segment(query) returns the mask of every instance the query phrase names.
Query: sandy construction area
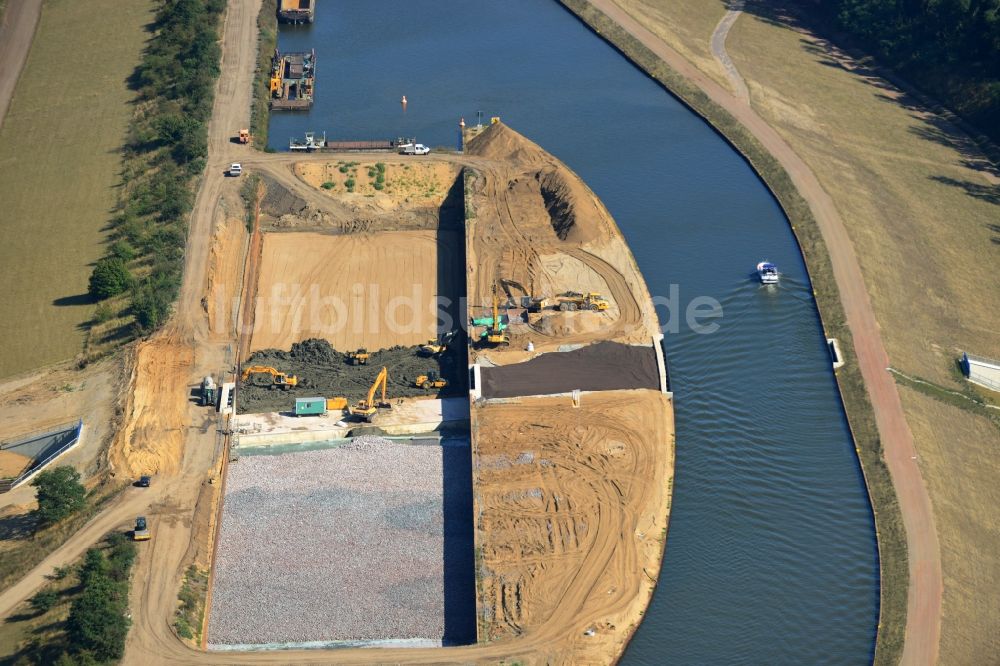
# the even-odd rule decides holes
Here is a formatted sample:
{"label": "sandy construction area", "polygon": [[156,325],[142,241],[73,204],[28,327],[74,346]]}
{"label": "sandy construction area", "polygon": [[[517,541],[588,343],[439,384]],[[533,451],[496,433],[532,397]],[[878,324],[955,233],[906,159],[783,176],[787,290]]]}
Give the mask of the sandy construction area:
{"label": "sandy construction area", "polygon": [[[572,408],[569,398],[522,399],[516,404],[489,404],[473,411],[478,431],[476,481],[477,544],[482,553],[481,613],[488,619],[480,638],[489,641],[555,624],[580,638],[544,654],[547,663],[607,663],[615,660],[630,630],[628,624],[648,601],[659,566],[666,531],[673,460],[673,416],[669,399],[657,391],[631,390],[586,395],[579,409]],[[592,627],[596,636],[582,635]]]}
{"label": "sandy construction area", "polygon": [[456,232],[404,231],[355,235],[327,235],[315,233],[272,233],[265,236],[259,279],[251,350],[274,348],[288,349],[292,343],[311,338],[325,338],[338,350],[348,350],[363,347],[373,350],[399,345],[409,346],[421,343],[452,327],[453,322],[438,323],[438,296],[456,301],[461,279],[461,238]]}
{"label": "sandy construction area", "polygon": [[[454,184],[458,174],[456,165],[444,162],[430,162],[413,158],[400,161],[342,161],[324,163],[308,162],[297,163],[294,168],[295,174],[305,182],[342,201],[364,202],[366,206],[387,210],[416,206],[436,208],[440,206]],[[347,186],[348,180],[354,183],[350,190]],[[377,183],[382,186],[381,191],[375,187]],[[380,176],[384,182],[378,183]]]}

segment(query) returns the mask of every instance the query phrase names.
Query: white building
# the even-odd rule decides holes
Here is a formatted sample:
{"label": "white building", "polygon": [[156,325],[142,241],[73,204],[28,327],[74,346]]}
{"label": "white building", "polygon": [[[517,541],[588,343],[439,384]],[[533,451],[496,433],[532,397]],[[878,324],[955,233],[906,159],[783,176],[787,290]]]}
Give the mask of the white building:
{"label": "white building", "polygon": [[963,371],[967,378],[972,382],[995,391],[1000,391],[1000,361],[993,360],[983,357],[977,356],[967,353],[963,353],[961,363]]}

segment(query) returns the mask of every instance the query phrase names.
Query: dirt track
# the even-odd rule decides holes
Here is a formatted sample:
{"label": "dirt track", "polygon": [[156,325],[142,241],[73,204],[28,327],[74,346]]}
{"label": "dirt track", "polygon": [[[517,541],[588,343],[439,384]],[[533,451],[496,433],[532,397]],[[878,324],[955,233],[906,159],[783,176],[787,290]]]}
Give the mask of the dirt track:
{"label": "dirt track", "polygon": [[3,66],[0,70],[0,125],[2,125],[17,82],[27,57],[42,10],[42,0],[18,0],[7,4],[0,23],[0,62]]}
{"label": "dirt track", "polygon": [[612,0],[590,0],[591,4],[600,10],[747,127],[788,172],[798,191],[809,204],[827,246],[848,324],[852,332],[859,364],[874,410],[886,461],[893,479],[906,528],[910,575],[906,635],[902,664],[936,663],[940,636],[942,589],[941,556],[930,500],[917,463],[913,436],[905,419],[896,384],[888,372],[889,362],[853,246],[834,204],[806,163],[798,156],[783,138],[744,101],[709,78],[625,11]]}

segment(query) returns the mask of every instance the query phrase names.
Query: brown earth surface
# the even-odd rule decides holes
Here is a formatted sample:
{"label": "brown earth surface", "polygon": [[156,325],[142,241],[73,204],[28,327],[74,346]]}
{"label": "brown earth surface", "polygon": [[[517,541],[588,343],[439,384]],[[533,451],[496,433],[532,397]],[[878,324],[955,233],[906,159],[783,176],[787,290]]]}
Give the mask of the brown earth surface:
{"label": "brown earth surface", "polygon": [[0,451],[0,478],[8,478],[17,477],[33,461],[30,457],[11,451]]}
{"label": "brown earth surface", "polygon": [[[673,464],[673,423],[670,399],[656,391],[610,391],[586,396],[577,410],[567,398],[522,399],[514,404],[490,404],[474,409],[474,427],[478,430],[475,480],[477,545],[482,552],[480,612],[484,617],[480,638],[493,641],[514,636],[531,636],[556,626],[569,640],[554,641],[532,656],[534,661],[550,663],[610,663],[617,659],[651,595],[657,576],[666,533]],[[593,627],[595,636],[583,635]]]}
{"label": "brown earth surface", "polygon": [[[490,520],[511,519],[511,500],[527,485],[522,471],[531,468],[534,486],[545,488],[553,502],[542,510],[578,532],[548,552],[539,550],[537,564],[505,554],[518,532],[498,529],[490,547],[490,573],[497,581],[507,568],[520,580],[528,602],[515,616],[498,615],[503,640],[457,648],[264,652],[232,654],[202,652],[179,640],[171,627],[183,572],[192,561],[204,562],[211,549],[213,500],[221,453],[216,431],[227,426],[190,400],[190,390],[202,375],[219,372],[237,342],[210,329],[209,285],[229,297],[239,291],[219,287],[230,272],[242,265],[240,233],[220,228],[225,200],[234,201],[241,182],[221,175],[233,160],[286,189],[291,203],[305,216],[286,210],[267,222],[273,227],[322,227],[341,233],[405,227],[379,227],[398,216],[423,225],[452,223],[432,209],[410,219],[407,207],[383,215],[365,201],[350,205],[306,184],[292,171],[294,162],[321,163],[357,160],[357,155],[298,156],[257,153],[229,141],[236,128],[249,125],[247,104],[256,56],[256,19],[261,0],[230,0],[225,17],[222,66],[209,131],[209,160],[192,214],[181,295],[168,327],[137,346],[127,390],[126,422],[109,455],[112,468],[120,477],[157,471],[152,489],[130,489],[16,586],[0,594],[0,617],[38,588],[53,567],[68,564],[110,529],[125,530],[136,514],[150,517],[153,539],[140,548],[130,596],[132,622],[123,663],[376,663],[613,662],[648,604],[660,563],[670,495],[673,454],[672,414],[669,397],[650,390],[588,395],[580,409],[525,398],[525,404],[484,406],[488,440],[492,456],[513,453],[500,429],[514,429],[521,452],[539,450],[531,465],[522,458],[508,477],[500,468],[490,470],[480,485]],[[488,233],[477,236],[472,245],[485,251],[467,261],[484,266],[478,297],[488,296],[494,277],[528,256],[540,278],[559,254],[575,259],[602,279],[618,315],[597,331],[573,337],[552,336],[552,345],[612,338],[648,342],[657,329],[652,305],[627,247],[596,197],[562,164],[517,134],[498,129],[497,156],[435,156],[421,162],[475,167],[479,173],[479,201],[485,204],[497,193],[490,215],[480,205],[479,228],[502,224],[495,239],[510,244],[511,251],[494,254]],[[522,519],[540,547],[541,527],[535,508],[526,507]],[[512,168],[506,151],[511,148],[531,168]],[[539,234],[539,247],[533,249],[523,234]],[[574,500],[569,506],[553,501],[564,492]],[[506,632],[508,618],[520,624],[516,634]],[[595,636],[583,635],[593,625]]]}
{"label": "brown earth surface", "polygon": [[21,0],[4,7],[0,15],[0,60],[4,65],[0,72],[0,126],[5,116],[18,79],[25,63],[41,12],[42,0]]}
{"label": "brown earth surface", "polygon": [[[458,175],[455,165],[443,162],[430,162],[417,160],[393,161],[372,160],[361,157],[356,160],[323,163],[307,162],[297,163],[294,168],[295,174],[308,184],[341,201],[386,210],[396,210],[407,207],[439,208],[455,182]],[[379,173],[377,164],[383,165],[383,189],[378,191],[375,187]],[[349,192],[344,183],[349,179],[355,180],[353,192]],[[346,169],[346,173],[341,173],[341,168]]]}
{"label": "brown earth surface", "polygon": [[439,334],[437,297],[447,298],[449,304],[456,303],[461,292],[461,233],[429,230],[342,235],[311,233],[265,233],[250,350],[289,348],[293,343],[312,338],[324,338],[342,352],[362,347],[374,350],[398,345],[409,346],[424,343]]}

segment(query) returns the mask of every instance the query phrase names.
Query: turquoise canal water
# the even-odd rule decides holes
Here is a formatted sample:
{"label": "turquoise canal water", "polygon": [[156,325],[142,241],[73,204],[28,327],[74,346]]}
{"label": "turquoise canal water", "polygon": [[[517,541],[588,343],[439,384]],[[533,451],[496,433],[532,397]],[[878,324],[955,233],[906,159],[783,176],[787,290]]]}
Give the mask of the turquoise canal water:
{"label": "turquoise canal water", "polygon": [[[872,659],[878,611],[878,563],[873,518],[836,387],[805,268],[785,216],[747,164],[705,124],[560,7],[550,0],[512,0],[501,3],[412,0],[374,3],[320,3],[315,25],[281,31],[281,49],[317,48],[317,103],[309,114],[274,115],[270,127],[275,149],[308,130],[327,131],[331,140],[413,136],[427,145],[455,146],[459,116],[474,124],[478,111],[503,120],[568,163],[606,203],[627,238],[652,294],[677,304],[660,308],[661,324],[678,324],[665,341],[676,405],[676,476],[672,516],[662,574],[650,609],[622,661],[626,664],[859,664]],[[715,298],[724,310],[715,334],[696,334],[684,322],[684,308],[699,296]],[[767,257],[785,274],[778,288],[762,288],[751,276],[755,264]],[[405,94],[410,102],[404,114],[398,100]]]}

